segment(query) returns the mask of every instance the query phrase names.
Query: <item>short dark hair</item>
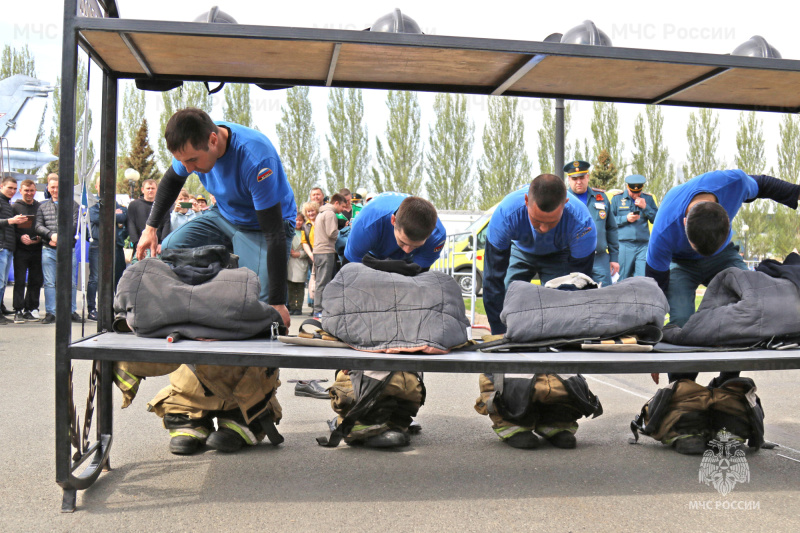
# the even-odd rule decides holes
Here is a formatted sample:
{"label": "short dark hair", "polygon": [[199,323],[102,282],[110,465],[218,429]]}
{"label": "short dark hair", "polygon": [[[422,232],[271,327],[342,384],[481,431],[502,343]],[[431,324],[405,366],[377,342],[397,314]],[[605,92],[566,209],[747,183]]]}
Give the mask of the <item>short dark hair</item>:
{"label": "short dark hair", "polygon": [[350,195],[352,194],[350,190],[347,188],[342,188],[339,190],[339,194],[345,196]]}
{"label": "short dark hair", "polygon": [[533,201],[540,210],[548,213],[553,211],[563,204],[566,199],[566,186],[562,178],[552,174],[541,174],[532,180],[528,193],[529,199]]}
{"label": "short dark hair", "polygon": [[395,214],[395,228],[402,231],[407,237],[413,241],[424,241],[431,235],[438,221],[438,217],[436,209],[432,203],[420,197],[410,196],[403,200]]}
{"label": "short dark hair", "polygon": [[689,240],[694,246],[698,253],[703,256],[711,256],[720,249],[727,239],[730,231],[730,221],[727,213],[721,205],[712,201],[706,201],[695,204],[689,211],[686,222],[686,233]]}
{"label": "short dark hair", "polygon": [[10,176],[4,176],[0,182],[0,186],[4,185],[9,182],[13,182],[16,186],[17,180],[14,178]]}
{"label": "short dark hair", "polygon": [[335,203],[346,204],[347,202],[346,198],[341,194],[337,193],[330,198],[330,203]]}
{"label": "short dark hair", "polygon": [[220,130],[207,113],[199,109],[190,107],[177,111],[168,121],[164,135],[168,150],[173,152],[183,149],[188,142],[196,150],[207,151],[210,133],[216,133]]}
{"label": "short dark hair", "polygon": [[36,183],[32,180],[30,179],[26,179],[19,183],[19,188],[30,186],[36,187]]}

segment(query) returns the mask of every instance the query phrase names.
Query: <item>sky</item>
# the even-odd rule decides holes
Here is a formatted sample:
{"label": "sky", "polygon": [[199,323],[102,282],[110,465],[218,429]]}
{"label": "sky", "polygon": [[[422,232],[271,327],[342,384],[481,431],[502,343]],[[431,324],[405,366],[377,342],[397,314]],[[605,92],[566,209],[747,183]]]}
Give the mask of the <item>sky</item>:
{"label": "sky", "polygon": [[[761,35],[787,59],[800,59],[800,43],[791,24],[780,24],[800,16],[800,4],[786,2],[698,1],[679,0],[667,3],[610,0],[604,3],[581,0],[565,2],[517,1],[493,2],[464,0],[458,3],[433,0],[323,2],[318,0],[282,2],[278,9],[272,3],[238,0],[211,2],[185,1],[117,0],[122,18],[189,21],[216,5],[242,23],[281,26],[362,30],[396,7],[415,20],[427,34],[540,41],[553,32],[563,33],[589,19],[609,36],[614,46],[620,47],[727,54],[754,35]],[[54,83],[60,74],[63,3],[57,0],[38,0],[34,2],[7,2],[0,25],[0,45],[29,46],[35,57],[39,78]],[[684,164],[687,150],[686,127],[692,108],[663,107],[664,132],[671,159],[678,169]],[[255,124],[278,145],[275,130],[285,98],[285,91],[264,92],[254,87],[251,92]],[[388,116],[385,91],[364,90],[364,105],[373,158],[376,136],[383,136]],[[525,123],[526,149],[537,170],[537,130],[541,127],[542,115],[538,98],[519,101]],[[729,167],[733,166],[738,111],[719,110],[721,133],[719,154]],[[573,101],[569,143],[586,138],[591,141],[592,102]],[[313,116],[323,155],[327,153],[325,138],[328,129],[326,88],[310,88]],[[43,103],[24,112],[19,129],[8,136],[12,146],[32,146]],[[486,97],[469,95],[467,108],[476,128],[473,154],[476,162],[481,152],[481,138],[488,110]],[[620,138],[625,143],[624,154],[630,159],[634,119],[645,107],[633,104],[617,104],[620,117]],[[777,166],[776,151],[780,113],[760,113],[766,139],[767,168]],[[96,146],[99,139],[100,71],[93,65],[90,98],[95,124],[91,136]],[[423,143],[434,123],[433,93],[419,93]],[[160,95],[148,92],[148,122],[158,124]],[[212,118],[222,119],[221,98],[216,98]],[[151,126],[150,143],[157,146]],[[120,88],[120,104],[124,90]]]}

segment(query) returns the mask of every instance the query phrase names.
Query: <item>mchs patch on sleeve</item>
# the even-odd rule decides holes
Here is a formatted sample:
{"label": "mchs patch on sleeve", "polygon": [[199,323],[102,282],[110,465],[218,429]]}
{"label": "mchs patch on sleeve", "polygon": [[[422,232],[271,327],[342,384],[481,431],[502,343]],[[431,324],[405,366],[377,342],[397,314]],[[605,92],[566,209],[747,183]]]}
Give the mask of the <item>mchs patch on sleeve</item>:
{"label": "mchs patch on sleeve", "polygon": [[446,241],[442,241],[441,243],[434,248],[433,252],[436,253],[440,252],[443,248],[445,244]]}
{"label": "mchs patch on sleeve", "polygon": [[262,168],[264,169],[259,170],[257,177],[257,181],[260,182],[265,179],[271,176],[273,172],[271,169],[267,168]]}

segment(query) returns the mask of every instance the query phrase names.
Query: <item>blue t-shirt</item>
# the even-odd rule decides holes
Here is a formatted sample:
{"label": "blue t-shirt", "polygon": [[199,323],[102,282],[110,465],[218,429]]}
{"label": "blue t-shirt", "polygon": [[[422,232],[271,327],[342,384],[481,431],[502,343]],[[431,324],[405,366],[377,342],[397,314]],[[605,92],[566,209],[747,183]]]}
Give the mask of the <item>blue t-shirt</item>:
{"label": "blue t-shirt", "polygon": [[[208,173],[196,172],[202,184],[216,199],[216,204],[224,218],[236,225],[250,229],[260,229],[255,211],[271,208],[280,201],[283,219],[293,223],[297,215],[297,209],[293,193],[276,150],[265,135],[252,129],[231,122],[215,121],[217,125],[227,127],[230,132],[229,142],[225,153]],[[181,162],[173,158],[172,168],[179,175],[185,177],[190,174]]]}
{"label": "blue t-shirt", "polygon": [[360,212],[358,216],[351,221],[352,227],[345,249],[345,256],[348,261],[360,263],[364,255],[370,253],[378,259],[399,259],[413,262],[424,268],[430,267],[439,257],[446,240],[446,231],[441,221],[437,219],[437,223],[430,237],[426,240],[424,245],[407,254],[399,247],[394,235],[394,227],[391,222],[391,216],[395,214],[403,200],[411,195],[394,192],[387,192],[374,197]]}
{"label": "blue t-shirt", "polygon": [[[671,189],[665,196],[656,216],[648,246],[646,262],[653,269],[659,271],[668,271],[673,258],[684,259],[699,259],[703,257],[693,250],[686,235],[684,224],[687,209],[692,199],[700,193],[711,193],[715,195],[719,203],[726,211],[730,220],[734,219],[743,202],[756,198],[759,192],[759,187],[755,179],[740,170],[720,170],[705,173]],[[732,240],[732,229],[720,251]]]}
{"label": "blue t-shirt", "polygon": [[524,252],[539,256],[568,251],[573,258],[584,258],[595,252],[597,237],[596,227],[586,206],[571,193],[567,192],[568,201],[565,205],[561,219],[556,227],[544,234],[536,232],[531,224],[524,198],[530,188],[526,186],[507,195],[496,208],[491,218],[487,234],[488,241],[498,250],[508,250],[513,243]]}

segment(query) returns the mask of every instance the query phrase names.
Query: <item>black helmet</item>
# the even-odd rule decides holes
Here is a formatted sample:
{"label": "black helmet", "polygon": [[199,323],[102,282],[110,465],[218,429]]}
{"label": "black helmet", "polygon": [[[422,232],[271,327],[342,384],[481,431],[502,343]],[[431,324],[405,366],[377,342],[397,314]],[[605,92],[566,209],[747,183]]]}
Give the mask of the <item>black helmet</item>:
{"label": "black helmet", "polygon": [[732,55],[765,58],[782,58],[781,54],[762,37],[757,35],[752,37],[747,41],[739,45],[732,53]]}
{"label": "black helmet", "polygon": [[383,16],[376,20],[374,24],[369,29],[369,31],[378,32],[405,33],[423,34],[418,24],[410,17],[401,13],[400,9],[396,8],[390,13]]}
{"label": "black helmet", "polygon": [[200,15],[194,19],[194,22],[223,23],[231,23],[236,24],[237,22],[232,16],[220,10],[218,6],[214,6],[208,11]]}
{"label": "black helmet", "polygon": [[586,20],[582,24],[567,31],[561,38],[561,43],[572,44],[591,45],[608,46],[612,46],[611,40],[606,33],[598,29],[592,21]]}

